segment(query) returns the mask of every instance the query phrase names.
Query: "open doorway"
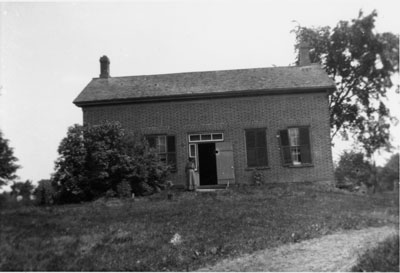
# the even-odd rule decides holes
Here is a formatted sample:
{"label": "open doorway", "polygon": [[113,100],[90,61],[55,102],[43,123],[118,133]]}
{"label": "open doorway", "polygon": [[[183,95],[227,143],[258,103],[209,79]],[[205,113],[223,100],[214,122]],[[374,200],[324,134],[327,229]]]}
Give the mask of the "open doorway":
{"label": "open doorway", "polygon": [[217,173],[216,154],[215,143],[198,143],[198,165],[200,181],[200,185],[214,185],[218,184]]}

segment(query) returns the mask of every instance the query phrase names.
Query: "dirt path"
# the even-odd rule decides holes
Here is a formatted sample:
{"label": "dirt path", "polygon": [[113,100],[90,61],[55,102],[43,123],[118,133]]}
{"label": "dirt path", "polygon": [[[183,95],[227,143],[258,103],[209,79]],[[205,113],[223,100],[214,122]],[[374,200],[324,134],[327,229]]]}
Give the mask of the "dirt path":
{"label": "dirt path", "polygon": [[354,264],[355,266],[358,256],[367,248],[373,247],[389,235],[399,233],[394,227],[383,227],[362,229],[364,230],[347,231],[325,236],[320,238],[304,241],[297,243],[283,245],[279,247],[255,252],[236,259],[228,260],[224,260],[215,265],[199,269],[198,271],[326,271],[349,271]]}

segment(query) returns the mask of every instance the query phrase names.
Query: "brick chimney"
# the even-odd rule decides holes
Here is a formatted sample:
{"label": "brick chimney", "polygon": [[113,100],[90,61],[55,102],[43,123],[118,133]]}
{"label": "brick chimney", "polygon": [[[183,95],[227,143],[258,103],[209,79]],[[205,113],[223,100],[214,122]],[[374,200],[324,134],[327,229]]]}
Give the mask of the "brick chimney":
{"label": "brick chimney", "polygon": [[108,57],[104,55],[100,59],[100,69],[101,75],[100,73],[100,78],[109,78],[110,76],[110,61]]}
{"label": "brick chimney", "polygon": [[299,49],[299,66],[306,66],[311,64],[309,53],[311,47],[307,42],[303,42],[303,40],[300,44]]}

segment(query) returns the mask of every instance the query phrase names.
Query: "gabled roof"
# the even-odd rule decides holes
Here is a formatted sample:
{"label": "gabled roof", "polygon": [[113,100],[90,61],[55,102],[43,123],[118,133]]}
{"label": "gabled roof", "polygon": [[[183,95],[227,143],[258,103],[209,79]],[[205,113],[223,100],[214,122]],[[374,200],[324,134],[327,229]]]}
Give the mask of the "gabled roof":
{"label": "gabled roof", "polygon": [[290,92],[310,92],[331,90],[335,88],[334,82],[330,79],[325,71],[319,65],[314,64],[307,66],[301,66],[277,67],[231,70],[198,72],[119,77],[101,78],[95,78],[88,84],[74,101],[77,106],[149,101],[158,101],[215,97],[239,96],[283,93]]}

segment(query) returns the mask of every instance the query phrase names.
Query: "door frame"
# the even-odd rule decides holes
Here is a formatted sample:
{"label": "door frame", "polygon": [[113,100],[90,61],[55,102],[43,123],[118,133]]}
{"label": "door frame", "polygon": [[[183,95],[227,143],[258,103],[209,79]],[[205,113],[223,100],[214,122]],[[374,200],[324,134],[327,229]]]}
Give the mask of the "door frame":
{"label": "door frame", "polygon": [[[189,158],[193,158],[195,162],[195,172],[197,176],[199,182],[200,184],[200,179],[201,179],[199,171],[199,160],[198,145],[204,143],[212,143],[223,142],[224,140],[224,133],[220,131],[216,131],[214,132],[188,133],[187,136],[188,142]],[[218,168],[217,171],[217,179],[216,184],[218,184]],[[217,167],[217,161],[216,163],[216,169]]]}

